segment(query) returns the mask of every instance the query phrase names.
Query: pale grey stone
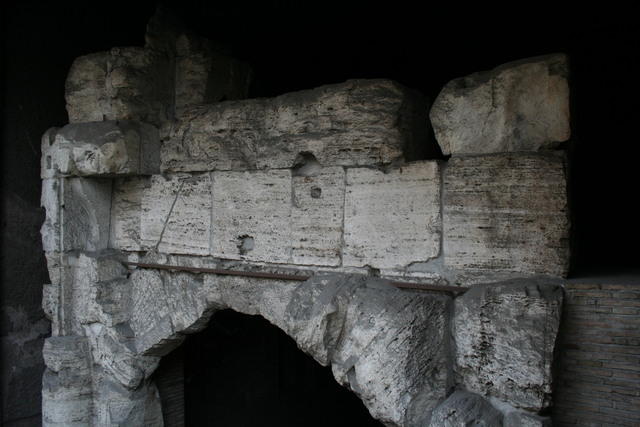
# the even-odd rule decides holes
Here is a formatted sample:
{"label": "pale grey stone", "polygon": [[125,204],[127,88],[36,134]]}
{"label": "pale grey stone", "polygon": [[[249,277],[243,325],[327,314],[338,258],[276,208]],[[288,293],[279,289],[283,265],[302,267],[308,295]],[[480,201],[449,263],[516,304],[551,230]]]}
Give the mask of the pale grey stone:
{"label": "pale grey stone", "polygon": [[132,292],[130,325],[136,338],[136,351],[140,354],[157,354],[153,351],[161,347],[167,347],[167,342],[172,340],[178,343],[182,340],[174,336],[179,332],[184,332],[204,317],[208,319],[207,311],[206,291],[203,285],[203,277],[184,273],[173,274],[151,270],[137,270],[132,275],[130,283]]}
{"label": "pale grey stone", "polygon": [[43,284],[42,308],[45,315],[51,322],[51,332],[52,336],[60,335],[59,312],[61,306],[60,295],[60,284]]}
{"label": "pale grey stone", "polygon": [[[60,239],[61,233],[60,212],[61,208],[60,204],[60,191],[61,181],[55,178],[51,179],[42,179],[41,199],[40,203],[45,211],[45,219],[40,231],[41,233],[43,249],[46,253],[52,254],[61,252],[61,244]],[[54,258],[47,257],[50,274],[50,278],[53,283],[59,283],[59,274],[56,274],[55,255],[50,255]]]}
{"label": "pale grey stone", "polygon": [[553,352],[561,316],[562,290],[559,281],[550,279],[517,279],[505,282],[477,285],[455,300],[455,313],[453,321],[456,349],[456,380],[469,390],[482,395],[495,397],[517,407],[537,412],[550,405],[551,397]]}
{"label": "pale grey stone", "polygon": [[110,221],[111,199],[111,181],[104,179],[70,178],[61,181],[63,206],[62,213],[62,234],[63,240],[61,250],[65,251],[78,250],[96,251],[108,248]]}
{"label": "pale grey stone", "polygon": [[128,178],[116,179],[113,183],[113,190],[111,216],[111,226],[110,247],[122,250],[133,251],[145,250],[141,237],[143,196],[145,191],[149,191],[151,184],[151,177],[130,177]]}
{"label": "pale grey stone", "polygon": [[309,265],[339,266],[341,262],[341,253],[344,211],[345,173],[342,167],[319,168],[315,173],[294,173],[292,184],[292,193],[293,205],[291,213],[291,264]]}
{"label": "pale grey stone", "polygon": [[444,173],[443,213],[445,266],[466,275],[466,282],[474,282],[499,274],[506,276],[541,274],[556,276],[565,276],[568,270],[569,252],[569,227],[565,172],[563,158],[555,155],[521,154],[507,154],[450,159]]}
{"label": "pale grey stone", "polygon": [[266,261],[276,263],[287,263],[291,255],[291,233],[292,187],[290,170],[273,170],[271,171],[231,172],[217,172],[213,174],[213,192],[212,255],[219,258],[255,261]]}
{"label": "pale grey stone", "polygon": [[456,391],[434,410],[428,425],[430,427],[503,427],[503,415],[486,400],[481,396],[477,394],[464,391]]}
{"label": "pale grey stone", "polygon": [[368,266],[380,269],[400,269],[416,262],[424,262],[439,255],[440,246],[441,224],[440,211],[440,171],[437,161],[422,161],[407,164],[384,172],[375,169],[361,168],[348,169],[346,179],[345,214],[343,256],[343,265],[354,267]]}
{"label": "pale grey stone", "polygon": [[552,421],[550,417],[542,417],[537,415],[519,411],[513,411],[506,414],[504,420],[504,427],[552,427]]}
{"label": "pale grey stone", "polygon": [[324,86],[311,90],[286,94],[275,98],[225,102],[192,109],[173,126],[162,148],[162,170],[167,171],[245,170],[293,167],[301,154],[310,153],[324,166],[342,166],[386,164],[404,156],[409,160],[421,158],[428,147],[426,132],[427,121],[419,115],[427,110],[424,99],[394,82],[383,80],[351,80],[341,84]]}
{"label": "pale grey stone", "polygon": [[445,397],[451,381],[447,364],[448,350],[447,337],[449,297],[401,291],[390,286],[383,280],[358,276],[327,275],[315,277],[297,287],[287,309],[287,333],[295,339],[299,347],[323,364],[330,364],[336,380],[356,393],[374,417],[388,425],[404,425],[405,416],[412,401],[421,398],[426,408],[431,409]]}
{"label": "pale grey stone", "polygon": [[77,336],[65,336],[46,338],[43,350],[43,355],[46,367],[43,377],[42,398],[42,420],[43,426],[84,426],[90,423],[92,403],[92,389],[89,348],[86,338]]}
{"label": "pale grey stone", "polygon": [[42,165],[41,177],[46,178],[58,176],[107,176],[130,175],[146,175],[159,172],[159,157],[160,143],[157,129],[153,126],[145,123],[125,121],[95,122],[71,124],[55,131],[50,130],[43,136]]}
{"label": "pale grey stone", "polygon": [[134,120],[159,125],[171,117],[174,87],[173,83],[174,75],[173,61],[164,53],[140,47],[125,47],[79,57],[73,63],[66,80],[66,93],[67,109],[70,123],[103,121],[104,120]]}
{"label": "pale grey stone", "polygon": [[[111,181],[94,179],[78,178],[53,178],[43,180],[41,204],[45,209],[46,215],[41,231],[43,247],[45,251],[53,254],[65,251],[78,250],[96,251],[107,247],[109,234],[111,201]],[[55,274],[53,279],[59,279],[59,275]]]}
{"label": "pale grey stone", "polygon": [[567,58],[563,53],[526,59],[502,65],[491,71],[478,73],[451,81],[442,90],[434,102],[430,116],[437,140],[444,154],[481,154],[520,151],[537,151],[543,149],[553,148],[570,137],[569,86],[567,80],[568,71]]}
{"label": "pale grey stone", "polygon": [[159,241],[158,250],[162,252],[208,255],[210,251],[210,239],[212,199],[211,194],[211,182],[209,174],[190,176],[174,176],[166,177],[159,175],[152,175],[149,188],[144,190],[142,197],[141,244],[147,248],[155,248]]}

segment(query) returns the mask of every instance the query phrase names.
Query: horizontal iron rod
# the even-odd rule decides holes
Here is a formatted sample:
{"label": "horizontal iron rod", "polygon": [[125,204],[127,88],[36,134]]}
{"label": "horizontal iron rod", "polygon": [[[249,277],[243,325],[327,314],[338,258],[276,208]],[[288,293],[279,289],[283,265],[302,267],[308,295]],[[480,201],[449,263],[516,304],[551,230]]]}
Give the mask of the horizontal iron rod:
{"label": "horizontal iron rod", "polygon": [[[246,277],[280,280],[299,281],[305,281],[311,278],[311,275],[285,274],[224,269],[184,266],[161,264],[146,263],[124,262],[125,265],[142,268],[168,270],[192,272],[193,273],[205,273],[221,275],[241,276]],[[463,287],[426,284],[394,281],[390,281],[390,284],[398,288],[405,289],[452,292],[455,293],[465,293],[469,288]]]}

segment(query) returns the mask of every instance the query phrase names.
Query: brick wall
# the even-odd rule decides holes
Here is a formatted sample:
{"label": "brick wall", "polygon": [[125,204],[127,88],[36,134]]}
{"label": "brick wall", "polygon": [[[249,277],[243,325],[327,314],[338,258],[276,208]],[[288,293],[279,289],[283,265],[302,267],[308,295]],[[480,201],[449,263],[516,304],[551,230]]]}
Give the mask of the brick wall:
{"label": "brick wall", "polygon": [[565,305],[559,340],[559,358],[553,417],[555,426],[640,426],[640,278],[635,280],[635,284],[620,284],[604,281],[599,283],[573,280],[567,284]]}

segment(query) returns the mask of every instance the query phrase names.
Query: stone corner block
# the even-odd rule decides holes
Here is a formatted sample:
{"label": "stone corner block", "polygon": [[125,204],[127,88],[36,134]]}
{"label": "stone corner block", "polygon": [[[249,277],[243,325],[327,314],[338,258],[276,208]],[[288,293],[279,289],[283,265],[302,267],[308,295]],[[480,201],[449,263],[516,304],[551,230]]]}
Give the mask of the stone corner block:
{"label": "stone corner block", "polygon": [[42,139],[42,161],[41,176],[46,179],[61,176],[103,176],[108,177],[128,175],[147,175],[159,172],[159,163],[160,141],[157,129],[153,125],[130,121],[105,121],[70,124],[60,129],[53,128],[47,131]]}
{"label": "stone corner block", "polygon": [[553,148],[570,137],[570,121],[568,73],[568,62],[566,54],[552,54],[504,64],[490,71],[478,73],[453,80],[444,87],[436,99],[430,112],[430,117],[438,143],[445,155],[482,154],[502,152],[531,151]]}
{"label": "stone corner block", "polygon": [[562,280],[537,278],[533,279],[517,279],[504,282],[477,285],[455,300],[453,326],[456,349],[456,379],[467,389],[484,396],[497,398],[519,408],[537,412],[549,405],[551,400],[552,372],[553,353],[560,321],[563,296]]}

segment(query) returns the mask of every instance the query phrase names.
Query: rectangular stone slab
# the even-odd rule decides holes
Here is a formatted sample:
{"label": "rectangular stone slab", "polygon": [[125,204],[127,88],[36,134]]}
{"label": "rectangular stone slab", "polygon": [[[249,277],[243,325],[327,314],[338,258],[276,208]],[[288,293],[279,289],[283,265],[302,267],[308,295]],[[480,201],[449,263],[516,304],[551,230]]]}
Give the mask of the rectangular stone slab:
{"label": "rectangular stone slab", "polygon": [[322,168],[311,176],[293,176],[293,202],[291,226],[291,242],[292,246],[291,259],[292,264],[307,265],[340,266],[341,261],[341,253],[344,209],[345,177],[344,169],[340,167]]}
{"label": "rectangular stone slab", "polygon": [[[154,248],[162,235],[162,239],[157,250],[161,252],[203,255],[208,255],[210,248],[211,202],[211,182],[209,174],[200,174],[192,176],[174,176],[166,178],[160,175],[152,175],[150,188],[143,193],[142,200],[141,241],[144,246]],[[163,234],[163,228],[166,221],[167,224]],[[175,200],[172,212],[171,207]]]}
{"label": "rectangular stone slab", "polygon": [[440,168],[436,161],[422,161],[408,164],[386,173],[377,169],[361,168],[348,169],[345,202],[345,214],[343,260],[343,265],[349,267],[359,267],[368,266],[379,269],[390,269],[403,268],[414,262],[423,262],[438,256],[440,247]]}
{"label": "rectangular stone slab", "polygon": [[150,249],[142,244],[141,232],[142,212],[142,202],[145,191],[149,191],[151,185],[151,181],[149,177],[133,177],[114,180],[112,200],[110,247],[122,250],[138,251],[145,249]]}
{"label": "rectangular stone slab", "polygon": [[247,170],[294,167],[300,153],[312,153],[323,166],[342,166],[367,165],[388,163],[403,155],[410,158],[420,156],[427,148],[426,116],[427,106],[423,97],[391,81],[383,80],[351,80],[341,84],[323,86],[315,89],[285,94],[274,98],[227,102],[223,102],[194,109],[184,114],[171,130],[169,139],[162,145],[162,170],[169,171]]}
{"label": "rectangular stone slab", "polygon": [[212,255],[220,258],[285,263],[289,261],[291,252],[291,213],[292,207],[291,170],[274,170],[266,172],[257,171],[249,172],[218,172],[213,174]]}
{"label": "rectangular stone slab", "polygon": [[567,272],[569,252],[568,247],[568,234],[569,226],[566,193],[566,182],[563,159],[560,155],[512,154],[450,159],[445,170],[444,179],[444,254],[446,267],[474,273],[494,273],[507,272],[564,276]]}

